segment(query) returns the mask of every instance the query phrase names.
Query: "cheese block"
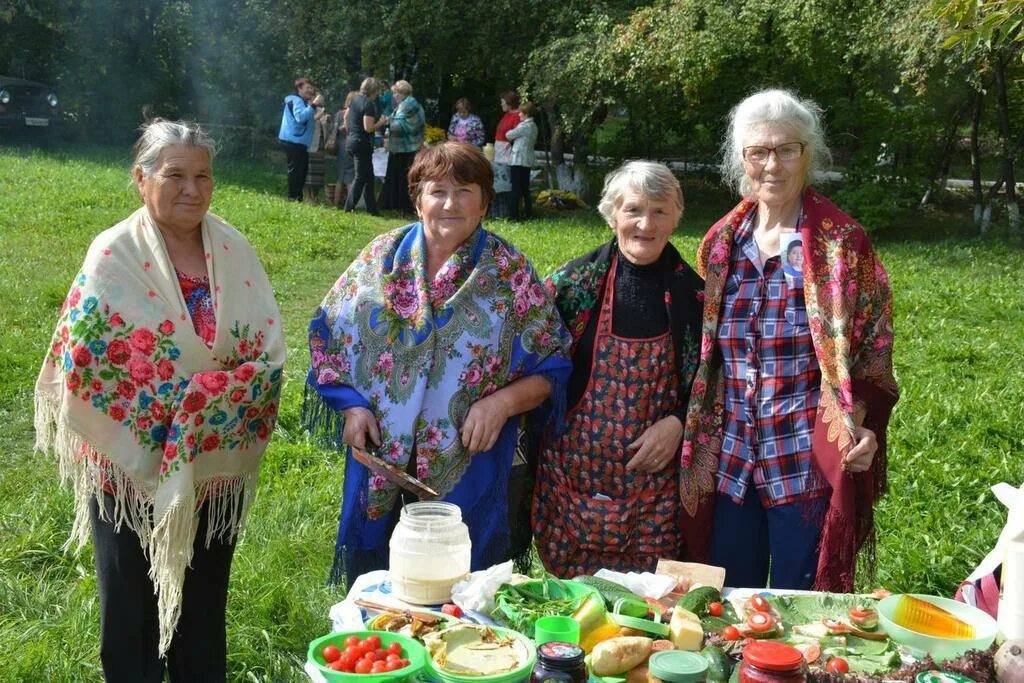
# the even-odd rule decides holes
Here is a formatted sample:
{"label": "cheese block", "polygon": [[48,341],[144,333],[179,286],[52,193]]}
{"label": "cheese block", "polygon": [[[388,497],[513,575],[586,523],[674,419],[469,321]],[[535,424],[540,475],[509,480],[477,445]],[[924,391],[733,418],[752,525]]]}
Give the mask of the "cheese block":
{"label": "cheese block", "polygon": [[699,617],[694,613],[682,608],[675,607],[670,624],[670,638],[675,648],[679,650],[694,651],[699,651],[703,646],[704,635]]}

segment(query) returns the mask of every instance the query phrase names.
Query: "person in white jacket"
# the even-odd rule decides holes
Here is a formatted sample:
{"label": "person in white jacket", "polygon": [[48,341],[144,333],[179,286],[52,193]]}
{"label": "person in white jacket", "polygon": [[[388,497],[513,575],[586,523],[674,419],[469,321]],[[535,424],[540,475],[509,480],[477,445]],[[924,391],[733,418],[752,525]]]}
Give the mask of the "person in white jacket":
{"label": "person in white jacket", "polygon": [[[532,201],[530,193],[530,172],[536,161],[535,146],[538,134],[538,129],[534,119],[538,108],[532,102],[526,101],[519,106],[521,122],[505,134],[512,146],[510,158],[512,191],[511,195],[510,218],[516,220],[532,218]],[[521,214],[519,206],[520,198],[524,204]]]}

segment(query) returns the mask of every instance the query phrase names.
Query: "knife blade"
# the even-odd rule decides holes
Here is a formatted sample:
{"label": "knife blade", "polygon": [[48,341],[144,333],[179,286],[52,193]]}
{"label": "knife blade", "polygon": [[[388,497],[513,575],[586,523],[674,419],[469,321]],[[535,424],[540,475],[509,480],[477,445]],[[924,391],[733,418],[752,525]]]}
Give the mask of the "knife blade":
{"label": "knife blade", "polygon": [[397,467],[386,461],[370,449],[362,450],[352,447],[353,457],[373,472],[379,474],[389,481],[395,484],[401,488],[414,494],[421,500],[432,500],[440,497],[437,492],[419,480],[411,476]]}

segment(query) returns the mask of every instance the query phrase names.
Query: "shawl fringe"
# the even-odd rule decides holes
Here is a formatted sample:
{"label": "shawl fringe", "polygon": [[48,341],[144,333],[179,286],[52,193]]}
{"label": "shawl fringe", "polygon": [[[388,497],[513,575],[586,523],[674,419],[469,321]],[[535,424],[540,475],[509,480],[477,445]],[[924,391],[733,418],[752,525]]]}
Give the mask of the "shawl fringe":
{"label": "shawl fringe", "polygon": [[159,655],[164,655],[170,646],[181,609],[184,574],[192,559],[193,543],[198,526],[197,502],[206,502],[208,519],[205,544],[208,548],[213,541],[234,542],[241,531],[255,492],[257,473],[209,480],[190,488],[170,505],[163,517],[154,524],[152,514],[154,493],[139,489],[125,471],[111,462],[76,431],[60,414],[60,402],[50,397],[36,394],[35,401],[36,450],[56,456],[61,483],[71,490],[74,500],[74,520],[71,532],[62,549],[78,554],[90,538],[89,502],[93,497],[102,498],[106,492],[113,498],[113,515],[108,517],[106,506],[99,505],[100,518],[112,523],[118,533],[124,525],[136,534],[150,562],[150,575],[158,597]]}
{"label": "shawl fringe", "polygon": [[344,454],[346,450],[343,440],[344,425],[345,421],[344,412],[333,409],[314,387],[307,381],[304,385],[303,399],[300,417],[300,423],[303,429],[307,430],[316,442],[324,447],[332,449]]}

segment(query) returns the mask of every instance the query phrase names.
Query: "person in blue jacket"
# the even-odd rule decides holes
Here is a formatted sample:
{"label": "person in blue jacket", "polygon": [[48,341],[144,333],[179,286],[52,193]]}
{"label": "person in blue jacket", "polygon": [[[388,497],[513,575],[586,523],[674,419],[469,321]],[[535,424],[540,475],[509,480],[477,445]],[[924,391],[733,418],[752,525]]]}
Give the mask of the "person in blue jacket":
{"label": "person in blue jacket", "polygon": [[279,140],[285,152],[287,163],[288,199],[294,201],[302,201],[302,190],[306,179],[308,164],[308,147],[311,141],[314,129],[313,120],[316,108],[323,105],[323,97],[308,78],[302,77],[295,81],[296,94],[290,94],[285,97],[281,124],[279,134]]}

